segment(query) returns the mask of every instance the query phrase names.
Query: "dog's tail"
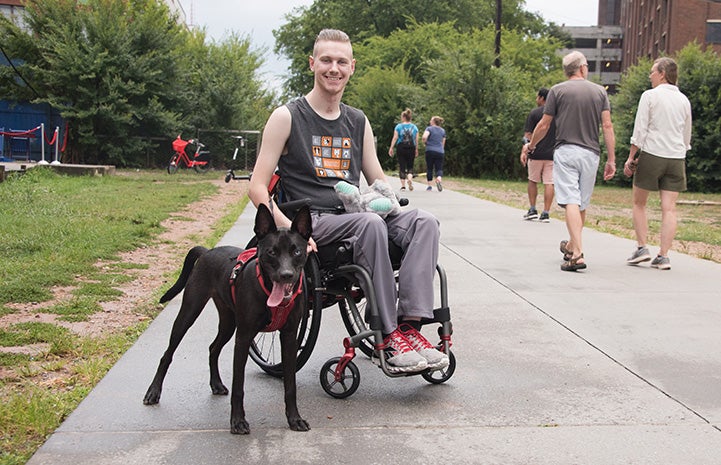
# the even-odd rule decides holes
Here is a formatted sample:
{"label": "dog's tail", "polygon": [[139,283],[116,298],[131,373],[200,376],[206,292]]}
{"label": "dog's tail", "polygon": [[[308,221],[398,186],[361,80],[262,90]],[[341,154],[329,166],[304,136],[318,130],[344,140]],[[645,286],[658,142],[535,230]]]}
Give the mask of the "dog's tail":
{"label": "dog's tail", "polygon": [[196,246],[190,250],[186,256],[180,276],[176,282],[160,299],[160,303],[164,303],[170,300],[180,293],[184,289],[195,263],[202,255],[206,253],[209,249],[201,246]]}

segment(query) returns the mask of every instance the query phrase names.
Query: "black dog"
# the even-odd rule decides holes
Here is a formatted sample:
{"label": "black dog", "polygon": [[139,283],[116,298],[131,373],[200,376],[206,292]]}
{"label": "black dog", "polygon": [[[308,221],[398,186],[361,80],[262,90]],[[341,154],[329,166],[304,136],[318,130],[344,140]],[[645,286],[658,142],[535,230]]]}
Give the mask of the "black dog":
{"label": "black dog", "polygon": [[[281,307],[297,294],[307,256],[307,244],[312,232],[311,219],[308,207],[301,208],[296,215],[290,228],[276,228],[271,212],[265,205],[260,205],[255,220],[254,231],[258,240],[257,257],[240,267],[236,266],[242,248],[223,246],[209,250],[203,247],[194,247],[187,255],[178,281],[164,294],[160,301],[165,303],[185,288],[181,307],[173,325],[168,348],[161,359],[155,376],[142,401],[147,405],[159,403],[163,381],[179,343],[212,297],[219,314],[218,334],[209,349],[210,383],[213,394],[226,395],[229,390],[223,385],[218,368],[218,357],[223,346],[228,342],[235,331],[236,335],[233,368],[233,380],[231,400],[231,434],[249,434],[249,429],[243,405],[244,393],[244,373],[251,343],[257,334],[272,322],[279,326],[278,319],[271,312],[271,307]],[[306,297],[300,293],[284,323],[279,325],[281,345],[286,414],[290,429],[298,431],[307,431],[311,427],[299,416],[296,400],[296,382],[297,332],[301,317],[305,311]],[[267,285],[272,283],[272,291],[266,291]]]}

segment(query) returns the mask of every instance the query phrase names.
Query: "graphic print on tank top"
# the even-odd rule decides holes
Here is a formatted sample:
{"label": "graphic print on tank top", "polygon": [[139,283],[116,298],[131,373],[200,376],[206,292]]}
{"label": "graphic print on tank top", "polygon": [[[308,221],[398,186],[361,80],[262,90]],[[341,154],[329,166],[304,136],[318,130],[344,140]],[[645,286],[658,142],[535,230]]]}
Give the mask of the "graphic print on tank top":
{"label": "graphic print on tank top", "polygon": [[337,178],[344,179],[348,178],[351,165],[351,138],[347,137],[331,136],[314,136],[312,138],[312,145],[313,161],[317,177],[325,178]]}

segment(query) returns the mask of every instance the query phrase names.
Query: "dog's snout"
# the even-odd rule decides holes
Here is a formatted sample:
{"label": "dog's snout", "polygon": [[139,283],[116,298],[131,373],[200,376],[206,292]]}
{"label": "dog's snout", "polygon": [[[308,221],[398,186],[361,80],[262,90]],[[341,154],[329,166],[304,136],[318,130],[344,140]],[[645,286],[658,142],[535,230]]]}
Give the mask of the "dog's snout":
{"label": "dog's snout", "polygon": [[284,282],[292,281],[295,276],[295,274],[293,270],[286,269],[288,270],[280,270],[279,273],[279,278]]}

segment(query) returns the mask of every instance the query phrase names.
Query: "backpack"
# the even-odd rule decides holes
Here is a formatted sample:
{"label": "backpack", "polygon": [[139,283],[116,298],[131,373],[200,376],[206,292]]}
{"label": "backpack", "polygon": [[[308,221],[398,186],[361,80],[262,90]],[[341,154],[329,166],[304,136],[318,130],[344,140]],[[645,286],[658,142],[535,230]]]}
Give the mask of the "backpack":
{"label": "backpack", "polygon": [[397,147],[411,148],[415,148],[415,143],[413,135],[413,130],[411,126],[407,126],[402,129],[401,135],[401,139]]}

